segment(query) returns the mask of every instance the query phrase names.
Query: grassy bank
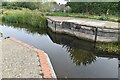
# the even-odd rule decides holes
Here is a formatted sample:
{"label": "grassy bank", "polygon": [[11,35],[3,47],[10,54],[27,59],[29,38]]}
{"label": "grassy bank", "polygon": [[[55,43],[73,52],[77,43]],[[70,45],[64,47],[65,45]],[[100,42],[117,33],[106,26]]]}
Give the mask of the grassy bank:
{"label": "grassy bank", "polygon": [[108,43],[97,43],[97,45],[96,46],[99,51],[112,53],[115,54],[120,54],[120,41],[116,42]]}
{"label": "grassy bank", "polygon": [[120,18],[119,18],[116,16],[108,15],[110,16],[101,15],[103,16],[91,15],[87,14],[75,13],[70,13],[56,12],[46,12],[45,15],[48,16],[59,16],[70,17],[83,18],[95,19],[99,20],[112,21],[116,22],[120,22]]}
{"label": "grassy bank", "polygon": [[24,10],[3,10],[2,20],[6,22],[13,23],[21,24],[25,24],[30,25],[36,27],[46,27],[46,20],[45,16],[42,16],[44,15],[37,11],[33,11],[26,9],[22,9]]}

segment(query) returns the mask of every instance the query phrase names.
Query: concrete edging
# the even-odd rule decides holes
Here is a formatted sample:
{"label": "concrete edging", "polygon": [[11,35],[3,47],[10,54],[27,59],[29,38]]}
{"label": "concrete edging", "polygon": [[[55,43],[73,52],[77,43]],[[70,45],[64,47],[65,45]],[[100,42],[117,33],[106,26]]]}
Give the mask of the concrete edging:
{"label": "concrete edging", "polygon": [[39,49],[35,48],[34,47],[27,44],[21,41],[14,38],[8,38],[11,40],[20,44],[21,45],[26,47],[36,52],[37,52],[38,56],[39,56],[40,66],[42,70],[43,74],[43,78],[57,78],[52,65],[50,60],[47,54],[43,51]]}

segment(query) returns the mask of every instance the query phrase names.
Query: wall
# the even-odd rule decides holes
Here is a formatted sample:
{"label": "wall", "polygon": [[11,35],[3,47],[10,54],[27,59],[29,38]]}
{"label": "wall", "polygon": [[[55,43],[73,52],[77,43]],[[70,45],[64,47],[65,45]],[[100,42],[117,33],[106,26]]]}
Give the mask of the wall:
{"label": "wall", "polygon": [[108,29],[99,28],[87,26],[82,26],[74,23],[66,22],[56,22],[49,19],[48,20],[48,27],[54,32],[61,33],[70,34],[68,35],[77,36],[75,37],[82,39],[80,38],[85,39],[87,39],[92,41],[107,42],[111,42],[118,41],[118,35],[120,34],[118,30]]}

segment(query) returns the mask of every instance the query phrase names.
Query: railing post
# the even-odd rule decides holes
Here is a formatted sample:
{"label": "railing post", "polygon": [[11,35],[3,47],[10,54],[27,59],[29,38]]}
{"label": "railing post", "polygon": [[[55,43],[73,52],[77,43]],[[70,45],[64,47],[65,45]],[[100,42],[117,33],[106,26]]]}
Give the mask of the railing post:
{"label": "railing post", "polygon": [[98,28],[96,26],[95,31],[95,44],[97,40],[97,38]]}
{"label": "railing post", "polygon": [[94,46],[94,50],[96,54],[97,52],[96,46],[97,38],[98,28],[96,26],[95,30],[93,27],[94,34],[92,35],[95,35]]}
{"label": "railing post", "polygon": [[56,31],[56,20],[55,22],[55,33]]}
{"label": "railing post", "polygon": [[69,29],[71,29],[71,25],[72,27],[71,23],[72,24],[70,21],[69,25]]}
{"label": "railing post", "polygon": [[0,33],[0,37],[3,37],[3,33],[1,31]]}
{"label": "railing post", "polygon": [[120,80],[120,57],[118,57],[118,77]]}

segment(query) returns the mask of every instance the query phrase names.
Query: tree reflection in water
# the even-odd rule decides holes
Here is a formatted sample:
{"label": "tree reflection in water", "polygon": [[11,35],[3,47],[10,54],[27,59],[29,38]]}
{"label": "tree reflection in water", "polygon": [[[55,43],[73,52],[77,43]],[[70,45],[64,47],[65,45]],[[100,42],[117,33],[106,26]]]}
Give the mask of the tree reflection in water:
{"label": "tree reflection in water", "polygon": [[77,65],[81,65],[82,64],[86,66],[88,64],[94,63],[96,60],[96,55],[94,53],[94,43],[83,40],[80,40],[74,37],[69,36],[67,35],[54,33],[49,30],[48,29],[48,34],[53,42],[59,44],[60,44],[66,49],[68,53],[70,53],[71,60]]}
{"label": "tree reflection in water", "polygon": [[37,34],[35,33],[42,35],[47,35],[47,30],[46,29],[48,28],[44,27],[46,28],[41,27],[43,28],[37,27],[36,27],[28,25],[19,24],[13,23],[3,23],[3,25],[4,25],[15,28],[15,29],[20,30],[24,30],[28,33]]}
{"label": "tree reflection in water", "polygon": [[33,26],[18,24],[20,25],[16,24],[10,24],[6,23],[8,24],[4,24],[2,25],[7,25],[8,27],[12,27],[19,30],[24,30],[28,33],[36,34],[45,35],[49,35],[49,36],[53,42],[54,43],[56,43],[63,46],[66,50],[66,52],[68,52],[73,63],[77,65],[81,65],[81,64],[85,65],[93,63],[96,61],[96,56],[100,57],[98,56],[100,56],[112,58],[115,57],[115,56],[107,54],[95,54],[94,47],[94,43],[89,41],[83,40],[78,39],[74,37],[62,34],[53,33],[52,31],[48,29],[48,30],[45,28],[38,28]]}
{"label": "tree reflection in water", "polygon": [[77,65],[81,65],[81,64],[85,65],[90,64],[93,62],[95,62],[96,58],[96,57],[93,53],[85,51],[81,49],[77,49],[73,48],[74,49],[67,51],[71,53],[70,54],[71,59],[73,62],[74,63]]}

